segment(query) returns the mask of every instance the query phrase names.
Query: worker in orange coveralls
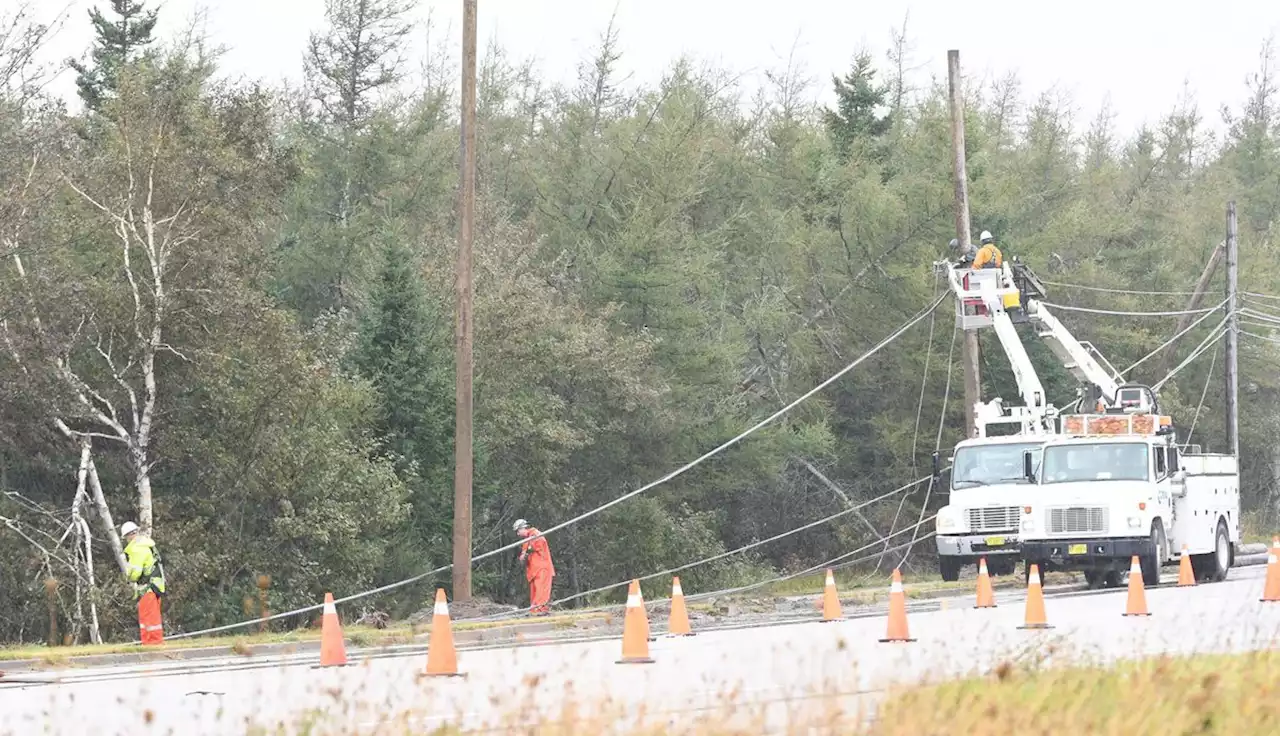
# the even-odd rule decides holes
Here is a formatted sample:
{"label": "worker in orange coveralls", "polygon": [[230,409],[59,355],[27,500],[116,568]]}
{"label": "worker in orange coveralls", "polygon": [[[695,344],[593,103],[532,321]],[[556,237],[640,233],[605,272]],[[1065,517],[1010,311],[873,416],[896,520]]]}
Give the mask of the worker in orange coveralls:
{"label": "worker in orange coveralls", "polygon": [[530,587],[530,610],[533,615],[549,615],[549,605],[552,583],[555,572],[548,544],[545,537],[537,536],[541,533],[535,528],[531,527],[525,519],[518,519],[512,527],[521,538],[536,537],[522,544],[520,559],[526,566],[526,577]]}

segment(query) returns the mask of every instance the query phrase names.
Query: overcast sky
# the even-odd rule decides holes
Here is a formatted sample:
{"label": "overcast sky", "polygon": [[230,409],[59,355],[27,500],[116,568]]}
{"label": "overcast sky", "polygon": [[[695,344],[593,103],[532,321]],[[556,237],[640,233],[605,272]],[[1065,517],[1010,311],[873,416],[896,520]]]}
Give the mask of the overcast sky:
{"label": "overcast sky", "polygon": [[[1018,73],[1026,96],[1054,88],[1071,94],[1082,121],[1092,118],[1108,95],[1118,129],[1126,133],[1174,108],[1188,84],[1207,122],[1219,128],[1222,104],[1238,107],[1246,96],[1245,77],[1259,68],[1259,52],[1266,37],[1280,35],[1280,3],[1275,0],[1076,0],[1067,3],[1030,0],[860,0],[478,0],[481,51],[495,38],[514,58],[535,58],[546,80],[570,81],[580,60],[587,56],[616,9],[624,56],[620,66],[636,82],[653,81],[683,52],[743,73],[746,92],[758,85],[764,70],[783,66],[793,47],[807,74],[815,79],[812,95],[824,103],[830,98],[830,74],[846,70],[856,49],[866,48],[883,62],[892,30],[905,20],[920,84],[946,76],[946,49],[959,48],[967,79],[974,80]],[[223,61],[225,72],[273,81],[300,78],[302,53],[309,33],[324,28],[324,0],[149,0],[146,5],[160,8],[159,34],[166,37],[183,27],[197,8],[208,9],[207,27],[215,41],[230,47]],[[38,0],[50,13],[70,5],[70,19],[49,50],[53,59],[81,54],[92,41],[86,10],[100,0]],[[418,17],[431,13],[439,31],[460,39],[462,0],[419,0]],[[65,97],[74,98],[74,82],[66,73],[54,88]],[[13,8],[19,0],[0,0],[0,8]]]}

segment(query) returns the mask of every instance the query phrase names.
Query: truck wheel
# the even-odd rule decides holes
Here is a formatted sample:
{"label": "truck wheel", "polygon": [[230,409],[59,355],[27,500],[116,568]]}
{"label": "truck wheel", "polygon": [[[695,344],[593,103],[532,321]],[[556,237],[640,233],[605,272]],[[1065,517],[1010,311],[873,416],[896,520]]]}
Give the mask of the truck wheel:
{"label": "truck wheel", "polygon": [[1162,525],[1158,519],[1153,522],[1151,533],[1152,553],[1139,557],[1144,585],[1148,587],[1154,587],[1158,585],[1161,566],[1163,561],[1167,556],[1167,543]]}
{"label": "truck wheel", "polygon": [[954,558],[943,556],[939,556],[939,570],[942,580],[946,582],[958,582],[960,569],[963,565],[963,561]]}
{"label": "truck wheel", "polygon": [[1106,582],[1106,572],[1101,570],[1092,569],[1084,571],[1085,582],[1090,590],[1095,590],[1104,587]]}
{"label": "truck wheel", "polygon": [[1209,579],[1214,582],[1220,582],[1225,580],[1232,563],[1232,550],[1227,527],[1224,520],[1220,518],[1216,530],[1214,552],[1203,556],[1207,559],[1203,566]]}
{"label": "truck wheel", "polygon": [[1014,574],[1016,570],[1016,560],[1010,560],[1008,561],[997,561],[993,563],[988,562],[989,574],[996,576],[1005,576]]}

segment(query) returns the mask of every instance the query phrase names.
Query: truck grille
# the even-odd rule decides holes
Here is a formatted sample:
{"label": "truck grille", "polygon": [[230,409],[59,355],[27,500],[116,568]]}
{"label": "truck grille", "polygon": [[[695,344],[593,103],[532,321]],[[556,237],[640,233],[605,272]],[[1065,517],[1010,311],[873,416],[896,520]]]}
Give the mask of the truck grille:
{"label": "truck grille", "polygon": [[1049,508],[1048,532],[1052,534],[1095,533],[1108,531],[1108,514],[1106,508],[1098,507],[1092,507],[1086,508],[1077,507],[1073,508]]}
{"label": "truck grille", "polygon": [[967,510],[968,516],[969,530],[977,532],[1017,529],[1019,521],[1019,507],[1015,506],[997,507],[971,508]]}

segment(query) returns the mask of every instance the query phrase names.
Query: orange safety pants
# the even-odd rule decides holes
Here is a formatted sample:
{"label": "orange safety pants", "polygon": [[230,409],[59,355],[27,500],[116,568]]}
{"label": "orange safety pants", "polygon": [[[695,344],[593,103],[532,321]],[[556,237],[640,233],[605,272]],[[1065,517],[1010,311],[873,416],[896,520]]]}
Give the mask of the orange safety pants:
{"label": "orange safety pants", "polygon": [[160,600],[153,590],[149,590],[138,601],[138,616],[141,642],[143,645],[158,644],[163,643],[163,631]]}
{"label": "orange safety pants", "polygon": [[531,614],[549,613],[548,604],[550,600],[553,575],[549,569],[541,569],[532,572],[528,578],[530,589],[530,598]]}

